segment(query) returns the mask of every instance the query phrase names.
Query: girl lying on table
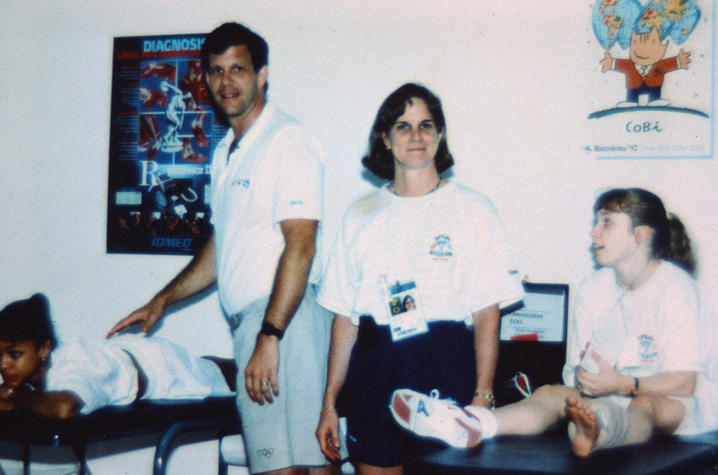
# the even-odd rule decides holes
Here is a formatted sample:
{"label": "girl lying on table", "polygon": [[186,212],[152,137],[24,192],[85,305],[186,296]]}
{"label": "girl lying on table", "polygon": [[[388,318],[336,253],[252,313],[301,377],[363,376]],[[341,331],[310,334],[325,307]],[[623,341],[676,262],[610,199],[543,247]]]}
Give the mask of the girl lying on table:
{"label": "girl lying on table", "polygon": [[50,317],[48,301],[43,294],[35,294],[30,299],[13,302],[0,311],[0,372],[3,381],[0,387],[0,410],[12,410],[20,407],[43,416],[62,419],[89,413],[101,407],[112,405],[127,405],[138,399],[201,399],[211,396],[227,396],[232,394],[218,365],[209,359],[193,357],[181,347],[160,338],[137,335],[124,335],[107,342],[76,341],[58,344]]}

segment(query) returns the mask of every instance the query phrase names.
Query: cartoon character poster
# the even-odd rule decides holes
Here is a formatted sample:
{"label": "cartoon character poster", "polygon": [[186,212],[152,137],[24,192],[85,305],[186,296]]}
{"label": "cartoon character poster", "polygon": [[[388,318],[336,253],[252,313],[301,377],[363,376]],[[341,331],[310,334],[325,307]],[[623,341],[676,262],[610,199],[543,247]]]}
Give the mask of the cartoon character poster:
{"label": "cartoon character poster", "polygon": [[598,158],[616,159],[651,158],[688,158],[701,159],[712,158],[714,144],[713,115],[715,72],[714,57],[715,37],[714,2],[693,0],[595,0],[590,19],[593,35],[590,51],[595,52],[596,64],[592,80],[592,109],[588,115],[591,140],[584,148],[585,152],[594,154]]}
{"label": "cartoon character poster", "polygon": [[178,254],[191,254],[201,247],[211,233],[209,201],[209,179],[210,159],[215,146],[225,133],[225,128],[216,123],[202,74],[199,56],[205,35],[172,35],[122,38],[115,38],[112,97],[107,244],[108,252]]}

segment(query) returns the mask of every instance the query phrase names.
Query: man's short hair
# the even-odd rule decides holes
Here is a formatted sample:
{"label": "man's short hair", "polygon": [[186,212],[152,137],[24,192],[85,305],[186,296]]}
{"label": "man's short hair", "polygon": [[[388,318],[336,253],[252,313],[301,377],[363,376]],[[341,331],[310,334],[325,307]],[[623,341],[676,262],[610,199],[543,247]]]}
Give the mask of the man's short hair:
{"label": "man's short hair", "polygon": [[12,342],[31,341],[39,348],[49,341],[53,349],[57,346],[57,341],[50,316],[49,303],[45,295],[37,293],[28,299],[12,302],[0,311],[0,340]]}
{"label": "man's short hair", "polygon": [[251,58],[255,73],[268,64],[268,46],[265,40],[260,36],[248,28],[235,22],[229,22],[223,24],[214,30],[206,37],[201,50],[201,63],[203,72],[207,72],[209,68],[209,60],[210,54],[218,55],[222,54],[229,48],[233,46],[246,45]]}

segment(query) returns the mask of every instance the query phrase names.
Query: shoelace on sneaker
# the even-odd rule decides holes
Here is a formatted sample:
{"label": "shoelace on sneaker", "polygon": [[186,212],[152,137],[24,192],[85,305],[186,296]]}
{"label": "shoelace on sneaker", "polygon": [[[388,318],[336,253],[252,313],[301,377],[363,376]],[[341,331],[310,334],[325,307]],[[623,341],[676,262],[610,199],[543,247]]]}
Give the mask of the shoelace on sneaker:
{"label": "shoelace on sneaker", "polygon": [[458,406],[457,402],[451,398],[447,398],[441,399],[440,397],[440,393],[438,389],[433,389],[429,394],[430,398],[448,402],[454,405]]}

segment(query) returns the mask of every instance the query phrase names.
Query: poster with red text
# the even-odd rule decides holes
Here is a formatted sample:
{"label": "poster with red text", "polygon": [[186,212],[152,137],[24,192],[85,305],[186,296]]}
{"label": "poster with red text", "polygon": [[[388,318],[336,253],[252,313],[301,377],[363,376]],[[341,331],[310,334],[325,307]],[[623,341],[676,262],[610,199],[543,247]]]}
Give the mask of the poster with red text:
{"label": "poster with red text", "polygon": [[216,122],[201,69],[200,52],[205,34],[174,35],[114,38],[110,146],[107,237],[107,252],[115,253],[192,254],[201,248],[211,234],[209,199],[210,165],[213,150],[227,129]]}

